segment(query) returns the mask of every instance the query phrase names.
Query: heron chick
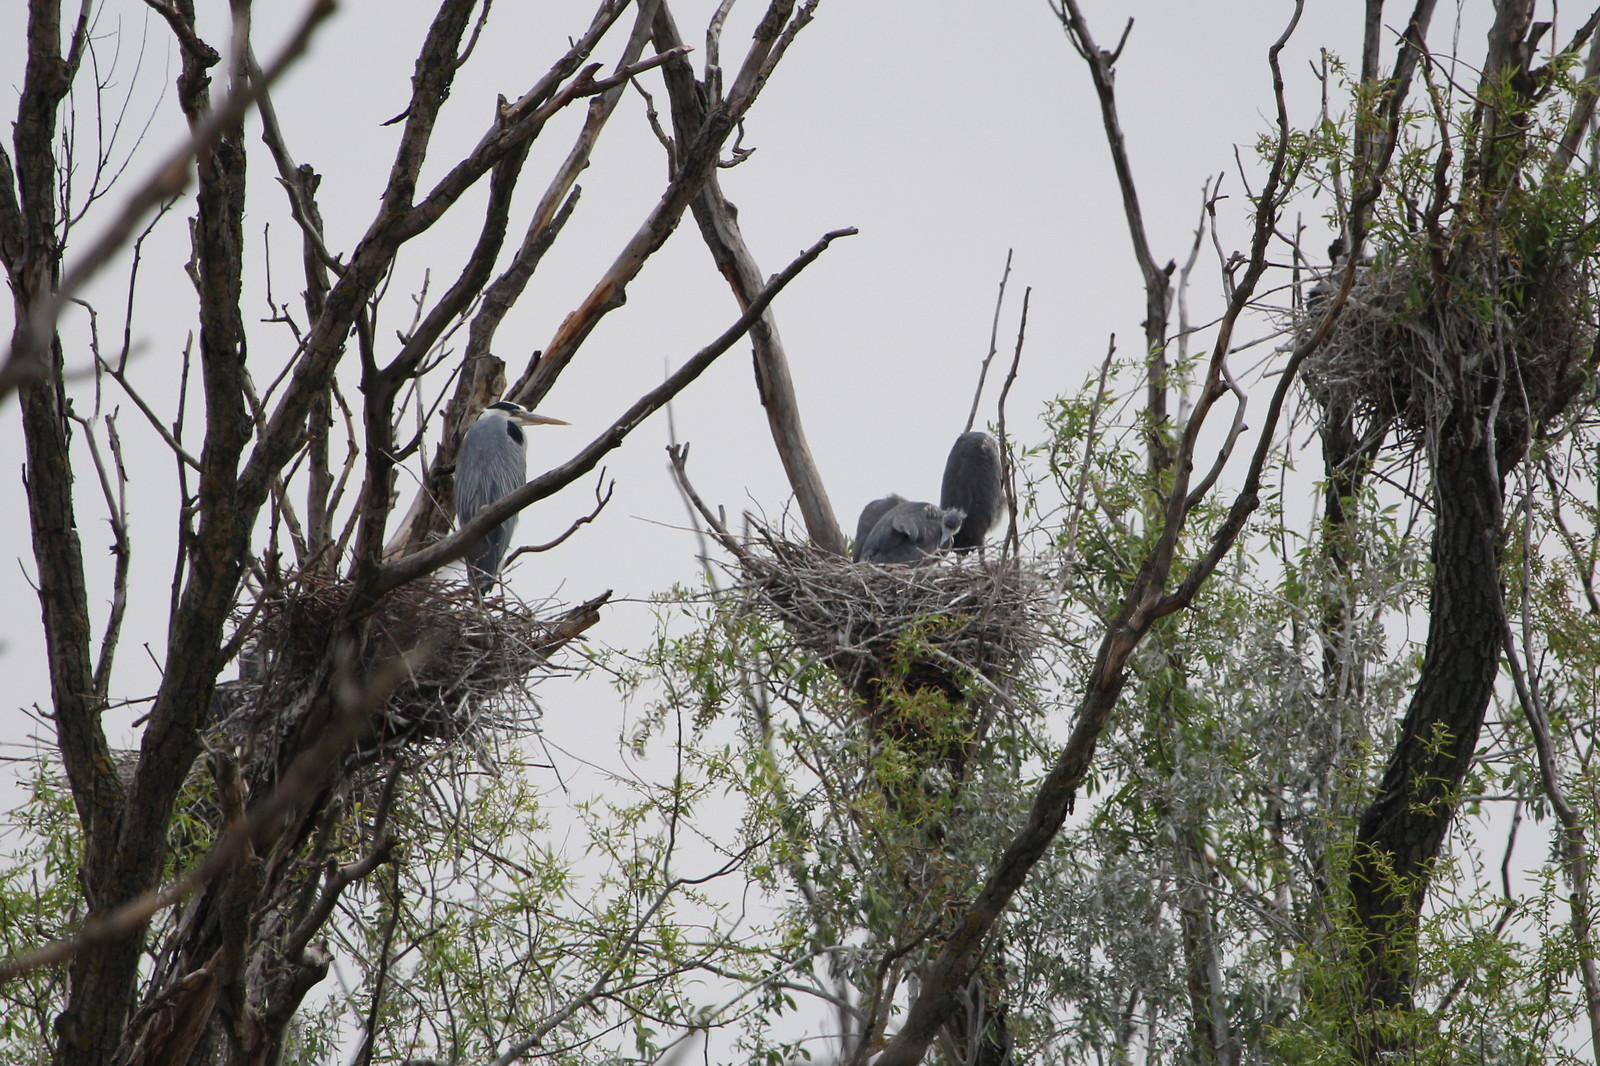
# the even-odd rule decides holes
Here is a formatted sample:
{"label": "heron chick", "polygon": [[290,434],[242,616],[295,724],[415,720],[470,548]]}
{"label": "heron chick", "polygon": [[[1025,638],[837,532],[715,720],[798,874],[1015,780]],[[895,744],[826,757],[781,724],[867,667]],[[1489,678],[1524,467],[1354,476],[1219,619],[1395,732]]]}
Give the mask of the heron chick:
{"label": "heron chick", "polygon": [[[536,413],[508,400],[490,404],[464,433],[456,456],[455,491],[458,527],[464,526],[485,506],[493,503],[526,482],[526,446],[523,425],[568,425],[565,421]],[[492,587],[504,560],[518,519],[515,514],[487,532],[468,552],[465,558],[471,583],[481,593]]]}
{"label": "heron chick", "polygon": [[[860,555],[862,561],[881,564],[918,563],[928,560],[950,545],[966,516],[960,509],[946,509],[927,502],[903,501],[886,510],[867,536]],[[876,501],[869,508],[885,501]]]}
{"label": "heron chick", "polygon": [[940,506],[946,508],[956,508],[965,512],[966,519],[953,539],[953,547],[960,553],[979,547],[1001,517],[1003,507],[1002,464],[999,446],[994,437],[984,431],[972,431],[960,435],[949,453],[942,480]]}
{"label": "heron chick", "polygon": [[887,512],[897,506],[906,502],[903,496],[896,494],[889,495],[872,501],[864,507],[858,520],[852,554],[852,562],[862,561],[868,539],[874,528]]}

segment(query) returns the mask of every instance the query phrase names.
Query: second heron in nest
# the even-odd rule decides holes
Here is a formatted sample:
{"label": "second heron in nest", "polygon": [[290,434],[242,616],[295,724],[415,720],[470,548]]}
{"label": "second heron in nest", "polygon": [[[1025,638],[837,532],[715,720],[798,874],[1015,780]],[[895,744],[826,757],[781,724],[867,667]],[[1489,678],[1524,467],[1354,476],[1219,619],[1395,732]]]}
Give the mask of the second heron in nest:
{"label": "second heron in nest", "polygon": [[970,431],[959,436],[948,455],[941,486],[940,506],[947,509],[960,509],[966,517],[951,543],[957,551],[969,551],[980,546],[1001,517],[1003,500],[1001,452],[997,440],[985,431]]}
{"label": "second heron in nest", "polygon": [[918,563],[951,547],[964,552],[979,547],[1000,518],[1003,502],[1000,449],[994,437],[983,431],[962,433],[951,449],[944,470],[939,505],[906,500],[895,493],[873,501],[864,508],[858,522],[852,561],[880,563]]}
{"label": "second heron in nest", "polygon": [[[858,548],[860,561],[879,564],[918,563],[932,557],[950,545],[965,520],[965,513],[958,509],[945,509],[931,503],[910,501],[902,501],[887,508]],[[867,507],[871,510],[886,501],[875,501]],[[864,510],[863,525],[868,516]]]}

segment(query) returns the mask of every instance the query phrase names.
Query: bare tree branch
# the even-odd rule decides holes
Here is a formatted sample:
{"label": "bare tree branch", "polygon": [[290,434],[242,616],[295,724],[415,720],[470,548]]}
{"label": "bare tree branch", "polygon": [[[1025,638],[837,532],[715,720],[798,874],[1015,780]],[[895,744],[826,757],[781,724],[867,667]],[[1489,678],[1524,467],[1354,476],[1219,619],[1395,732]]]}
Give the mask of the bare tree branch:
{"label": "bare tree branch", "polygon": [[1133,25],[1130,18],[1115,51],[1103,51],[1096,45],[1076,0],[1054,0],[1054,9],[1076,51],[1087,63],[1101,108],[1102,121],[1120,191],[1136,261],[1144,280],[1146,299],[1144,327],[1145,333],[1147,448],[1150,471],[1158,473],[1167,469],[1173,460],[1172,446],[1166,442],[1168,416],[1166,343],[1172,293],[1170,278],[1176,264],[1158,265],[1152,253],[1116,103],[1113,66],[1125,46]]}
{"label": "bare tree branch", "polygon": [[[39,346],[51,332],[62,307],[84,284],[107,264],[114,253],[130,240],[147,214],[188,187],[192,177],[190,162],[211,146],[242,118],[254,101],[258,89],[232,92],[167,160],[156,168],[152,176],[131,194],[123,208],[98,239],[63,276],[50,299],[34,307],[26,324],[29,341],[12,343],[0,368],[0,400],[10,393],[22,380],[42,373],[44,369],[24,353]],[[334,0],[314,0],[284,47],[262,76],[261,90],[276,81],[304,52],[318,26],[334,11]]]}
{"label": "bare tree branch", "polygon": [[998,330],[1006,289],[1010,274],[1014,249],[1009,249],[999,284],[991,326],[991,334],[987,353],[981,363],[979,376],[963,432],[971,431],[975,422],[989,368],[997,352],[997,344]]}
{"label": "bare tree branch", "polygon": [[[812,540],[825,549],[845,556],[845,540],[806,439],[787,358],[773,315],[769,312],[751,328],[758,393],[775,444]],[[762,275],[739,229],[735,208],[725,199],[714,171],[706,176],[704,184],[691,206],[703,239],[741,306],[747,306],[762,286]],[[687,61],[680,59],[664,68],[678,144],[689,143],[706,128],[710,107],[704,96],[715,87],[697,84]],[[659,48],[679,47],[678,31],[664,2],[654,24]]]}
{"label": "bare tree branch", "polygon": [[[624,301],[626,288],[648,259],[669,237],[717,164],[722,145],[753,102],[763,78],[755,78],[742,92],[712,106],[694,140],[679,144],[674,175],[660,199],[590,293],[563,322],[541,355],[535,360],[512,387],[511,398],[526,406],[537,406],[600,320]],[[774,21],[787,18],[794,0],[772,0],[760,24],[746,62],[747,68],[757,55],[770,56],[773,46],[770,28]]]}
{"label": "bare tree branch", "polygon": [[503,566],[507,567],[523,554],[529,554],[547,552],[565,542],[585,525],[593,521],[610,502],[614,494],[615,482],[605,483],[605,470],[603,467],[599,478],[605,485],[604,491],[598,483],[595,490],[596,504],[587,514],[573,521],[563,533],[550,541],[535,545],[525,545],[518,548],[507,557]]}
{"label": "bare tree branch", "polygon": [[732,326],[654,389],[640,398],[604,432],[566,463],[551,470],[484,508],[452,535],[416,553],[387,562],[375,570],[363,594],[373,598],[459,558],[490,529],[540,499],[546,498],[595,467],[604,455],[618,446],[637,425],[680,393],[750,328],[780,291],[836,239],[857,233],[853,228],[830,232],[774,277]]}

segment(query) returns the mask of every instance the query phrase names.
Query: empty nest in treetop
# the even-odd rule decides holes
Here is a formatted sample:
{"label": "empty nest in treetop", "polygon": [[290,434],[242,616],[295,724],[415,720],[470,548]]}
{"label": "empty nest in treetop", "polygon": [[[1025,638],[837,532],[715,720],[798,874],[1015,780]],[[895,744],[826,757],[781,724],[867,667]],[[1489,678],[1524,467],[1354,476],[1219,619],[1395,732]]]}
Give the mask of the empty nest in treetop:
{"label": "empty nest in treetop", "polygon": [[[349,670],[356,679],[400,669],[402,677],[357,742],[356,764],[405,751],[442,748],[492,730],[534,730],[540,713],[531,688],[550,671],[547,655],[586,626],[573,624],[574,612],[543,619],[516,601],[495,599],[480,602],[467,585],[420,580],[386,594],[370,622],[368,643]],[[351,583],[313,570],[265,600],[247,623],[251,628],[240,656],[241,677],[219,687],[213,713],[225,745],[239,754],[247,777],[278,762],[282,743],[296,729],[319,685]]]}
{"label": "empty nest in treetop", "polygon": [[[1322,347],[1306,360],[1302,377],[1312,397],[1326,409],[1346,410],[1375,426],[1392,424],[1415,441],[1465,397],[1472,397],[1484,411],[1497,410],[1499,429],[1519,433],[1560,413],[1582,389],[1594,350],[1596,334],[1587,265],[1559,255],[1540,256],[1546,261],[1535,266],[1504,251],[1453,248],[1446,278],[1418,255],[1383,259],[1359,268],[1348,300]],[[1294,334],[1303,339],[1316,328],[1343,269],[1339,267],[1315,288],[1292,324]]]}
{"label": "empty nest in treetop", "polygon": [[783,625],[798,647],[824,661],[848,688],[875,712],[891,688],[910,692],[931,687],[955,702],[994,706],[1014,698],[1014,682],[1026,674],[1046,635],[1050,600],[1046,581],[1014,560],[949,555],[917,566],[858,564],[808,543],[796,543],[758,525],[755,545],[740,554],[741,586],[753,610]]}

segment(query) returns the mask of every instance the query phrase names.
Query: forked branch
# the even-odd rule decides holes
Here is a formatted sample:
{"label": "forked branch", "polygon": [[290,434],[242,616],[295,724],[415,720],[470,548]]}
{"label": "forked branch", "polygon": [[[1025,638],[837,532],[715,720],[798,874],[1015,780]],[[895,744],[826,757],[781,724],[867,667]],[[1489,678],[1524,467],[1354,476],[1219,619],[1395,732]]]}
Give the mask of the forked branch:
{"label": "forked branch", "polygon": [[389,561],[375,570],[358,595],[374,599],[391,589],[429,573],[463,556],[469,547],[491,529],[532,504],[551,495],[593,469],[604,455],[619,446],[640,423],[675,397],[743,336],[776,296],[836,239],[857,233],[851,228],[829,232],[773,278],[747,309],[721,336],[697,353],[656,388],[642,396],[607,429],[569,461],[536,478],[484,508],[454,534],[414,554]]}

